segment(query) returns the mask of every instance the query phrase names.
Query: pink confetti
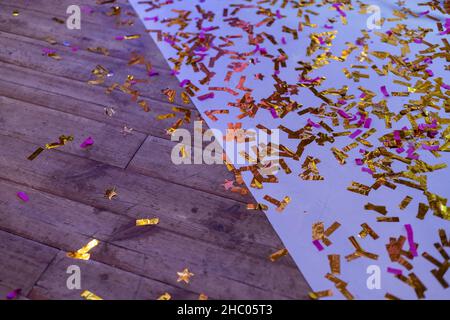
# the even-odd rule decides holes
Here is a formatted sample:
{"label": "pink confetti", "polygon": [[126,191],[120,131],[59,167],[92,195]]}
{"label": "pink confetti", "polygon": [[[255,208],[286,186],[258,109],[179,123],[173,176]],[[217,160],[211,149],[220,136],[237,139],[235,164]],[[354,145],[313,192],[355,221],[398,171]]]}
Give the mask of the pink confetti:
{"label": "pink confetti", "polygon": [[184,87],[186,85],[191,83],[191,81],[187,79],[185,79],[181,81],[179,85],[180,87]]}
{"label": "pink confetti", "polygon": [[356,159],[355,160],[356,165],[360,166],[364,164],[363,163],[362,159],[358,158]]}
{"label": "pink confetti", "polygon": [[362,133],[362,130],[360,129],[358,129],[354,131],[349,137],[352,139],[356,138],[358,135]]}
{"label": "pink confetti", "polygon": [[344,118],[349,119],[352,117],[343,110],[342,109],[338,109],[337,113]]}
{"label": "pink confetti", "polygon": [[8,293],[6,297],[9,301],[10,300],[17,298],[20,295],[22,290],[19,288],[20,289],[16,289]]}
{"label": "pink confetti", "polygon": [[213,92],[209,92],[211,93],[208,93],[198,97],[198,100],[203,101],[205,100],[214,98],[214,96],[215,96]]}
{"label": "pink confetti", "polygon": [[278,115],[275,109],[273,108],[270,109],[270,110],[272,117],[276,119],[277,117],[278,119]]}
{"label": "pink confetti", "polygon": [[316,128],[320,128],[321,126],[318,124],[314,122],[310,119],[307,120],[308,125],[312,126]]}
{"label": "pink confetti", "polygon": [[124,40],[126,38],[123,36],[117,36],[116,35],[115,40],[120,41]]}
{"label": "pink confetti", "polygon": [[364,167],[362,168],[361,169],[362,172],[366,172],[372,175],[374,173],[371,169]]}
{"label": "pink confetti", "polygon": [[402,275],[402,270],[394,268],[388,267],[387,270],[388,273],[391,273],[395,275]]}
{"label": "pink confetti", "polygon": [[407,233],[407,237],[410,248],[410,252],[414,257],[418,256],[418,255],[414,241],[413,232],[412,228],[410,224],[406,224],[405,227]]}
{"label": "pink confetti", "polygon": [[364,126],[364,128],[370,128],[372,120],[371,118],[367,118],[365,121]]}
{"label": "pink confetti", "polygon": [[320,242],[318,241],[320,240],[314,240],[312,243],[314,244],[316,248],[320,251],[324,250],[324,248]]}
{"label": "pink confetti", "polygon": [[88,147],[93,145],[94,143],[94,141],[92,137],[88,137],[80,146],[80,148],[84,149]]}
{"label": "pink confetti", "polygon": [[381,91],[385,97],[389,97],[390,96],[387,90],[386,86],[381,86]]}
{"label": "pink confetti", "polygon": [[27,194],[24,192],[18,192],[17,195],[21,200],[25,202],[29,202],[29,198]]}

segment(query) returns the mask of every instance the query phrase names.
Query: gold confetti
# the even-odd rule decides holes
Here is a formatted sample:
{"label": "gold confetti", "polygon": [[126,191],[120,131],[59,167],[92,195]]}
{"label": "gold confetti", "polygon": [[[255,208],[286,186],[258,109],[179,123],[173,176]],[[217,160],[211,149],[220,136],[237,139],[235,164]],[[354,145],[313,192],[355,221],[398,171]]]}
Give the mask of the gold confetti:
{"label": "gold confetti", "polygon": [[111,200],[117,196],[118,196],[118,194],[116,190],[116,187],[112,187],[114,188],[108,189],[105,191],[105,198],[109,199],[110,200]]}
{"label": "gold confetti", "polygon": [[179,282],[183,281],[188,284],[190,282],[190,278],[195,275],[193,273],[189,272],[188,268],[185,268],[183,271],[179,272],[177,272],[178,277],[177,282]]}
{"label": "gold confetti", "polygon": [[93,239],[87,244],[83,247],[75,252],[69,252],[68,251],[67,256],[74,259],[85,260],[89,260],[90,258],[89,250],[90,251],[91,250],[99,244],[99,241],[95,239]]}
{"label": "gold confetti", "polygon": [[270,255],[269,258],[272,262],[274,262],[278,260],[284,256],[286,256],[288,254],[288,250],[285,248],[283,248]]}
{"label": "gold confetti", "polygon": [[159,218],[154,218],[150,219],[140,219],[136,220],[136,226],[156,225],[159,224]]}
{"label": "gold confetti", "polygon": [[91,292],[87,290],[86,290],[81,293],[81,297],[82,297],[87,300],[103,300],[103,299]]}
{"label": "gold confetti", "polygon": [[165,293],[156,299],[159,300],[171,300],[171,298],[172,298],[170,294],[166,292],[167,293]]}

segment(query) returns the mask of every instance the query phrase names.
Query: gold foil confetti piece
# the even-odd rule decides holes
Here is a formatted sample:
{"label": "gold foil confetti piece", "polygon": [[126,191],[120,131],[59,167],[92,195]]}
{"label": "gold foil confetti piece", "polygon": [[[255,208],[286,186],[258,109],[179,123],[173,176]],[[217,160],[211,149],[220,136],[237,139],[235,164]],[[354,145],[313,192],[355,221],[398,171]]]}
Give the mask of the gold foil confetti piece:
{"label": "gold foil confetti piece", "polygon": [[285,248],[283,248],[270,255],[269,258],[272,262],[274,262],[278,260],[284,256],[286,256],[288,254],[288,250]]}
{"label": "gold foil confetti piece", "polygon": [[377,222],[399,222],[400,220],[400,218],[398,217],[377,217]]}
{"label": "gold foil confetti piece", "polygon": [[321,299],[319,298],[329,297],[333,296],[333,293],[331,289],[327,290],[326,290],[314,292],[309,292],[308,294],[311,299],[316,300]]}
{"label": "gold foil confetti piece", "polygon": [[351,186],[348,187],[347,190],[363,195],[367,196],[370,192],[371,188],[367,186],[356,182],[352,182]]}
{"label": "gold foil confetti piece", "polygon": [[410,203],[412,199],[412,197],[408,196],[406,196],[401,202],[399,205],[400,210],[404,210]]}
{"label": "gold foil confetti piece", "polygon": [[202,301],[208,300],[208,296],[202,293],[201,292],[198,298],[198,300],[202,300],[200,301],[204,300]]}
{"label": "gold foil confetti piece", "polygon": [[332,147],[331,149],[333,154],[337,160],[338,160],[341,165],[344,165],[346,162],[346,158],[348,158],[348,155],[344,153],[344,152],[340,150],[335,147]]}
{"label": "gold foil confetti piece", "polygon": [[341,224],[337,222],[333,222],[333,223],[330,227],[325,230],[324,235],[327,237],[331,236],[341,225]]}
{"label": "gold foil confetti piece", "polygon": [[149,219],[137,219],[136,222],[136,226],[140,226],[155,225],[159,224],[159,218],[153,218]]}
{"label": "gold foil confetti piece", "polygon": [[74,259],[85,260],[89,260],[90,258],[90,256],[89,251],[90,251],[99,244],[99,241],[95,239],[93,239],[87,244],[85,246],[74,252],[68,252],[66,256]]}
{"label": "gold foil confetti piece", "polygon": [[290,201],[290,197],[286,196],[287,197],[284,197],[282,201],[280,201],[268,195],[266,195],[262,198],[265,200],[273,204],[278,208],[275,209],[279,212],[283,211],[286,206]]}
{"label": "gold foil confetti piece", "polygon": [[340,274],[341,267],[340,262],[340,255],[336,254],[330,254],[332,255],[328,255],[329,265],[330,263],[330,269],[332,274]]}
{"label": "gold foil confetti piece", "polygon": [[444,229],[439,229],[439,235],[442,246],[450,247],[450,243],[447,237],[446,233]]}
{"label": "gold foil confetti piece", "polygon": [[426,204],[422,203],[419,203],[418,212],[416,217],[421,220],[423,220],[424,219],[427,212],[428,212],[429,208]]}
{"label": "gold foil confetti piece", "polygon": [[378,212],[379,214],[386,215],[387,213],[386,207],[384,206],[376,205],[369,203],[367,203],[364,207],[365,210],[370,210]]}
{"label": "gold foil confetti piece", "polygon": [[141,101],[138,101],[139,106],[143,109],[144,112],[149,112],[150,110],[150,108],[148,102],[144,100],[139,100]]}
{"label": "gold foil confetti piece", "polygon": [[322,222],[317,222],[312,225],[312,240],[318,240],[322,239],[325,235],[324,234],[324,223]]}
{"label": "gold foil confetti piece", "polygon": [[158,115],[157,118],[159,120],[163,120],[176,117],[176,114],[174,113],[167,113],[169,114]]}
{"label": "gold foil confetti piece", "polygon": [[259,210],[266,211],[268,210],[268,206],[264,204],[258,203],[256,204],[247,204],[247,210]]}
{"label": "gold foil confetti piece", "polygon": [[352,254],[348,256],[346,256],[347,261],[350,261],[358,257],[362,257],[363,256],[373,260],[378,260],[378,255],[373,253],[368,252],[362,249],[362,248],[354,236],[350,236],[349,239],[351,243],[355,249],[355,252]]}
{"label": "gold foil confetti piece", "polygon": [[42,153],[45,149],[41,147],[40,147],[36,149],[27,159],[31,161],[33,160]]}
{"label": "gold foil confetti piece", "polygon": [[137,39],[141,38],[141,35],[139,34],[135,34],[133,35],[126,35],[122,38],[125,40],[130,40]]}
{"label": "gold foil confetti piece", "polygon": [[193,273],[189,272],[188,268],[185,268],[183,271],[179,272],[177,272],[178,277],[177,282],[181,282],[182,281],[188,284],[190,282],[190,278],[195,275]]}
{"label": "gold foil confetti piece", "polygon": [[325,278],[329,280],[334,283],[337,290],[343,294],[345,298],[349,300],[353,300],[354,298],[352,294],[346,288],[348,284],[335,276],[329,273],[325,275]]}
{"label": "gold foil confetti piece", "polygon": [[390,300],[400,300],[399,298],[389,293],[386,293],[385,295],[385,299]]}
{"label": "gold foil confetti piece", "polygon": [[110,200],[111,200],[117,196],[118,196],[118,194],[116,190],[116,187],[112,187],[114,188],[108,189],[105,191],[105,198],[109,199]]}
{"label": "gold foil confetti piece", "polygon": [[74,138],[73,136],[69,136],[61,135],[59,138],[59,142],[51,143],[45,145],[45,149],[47,149],[48,150],[57,148],[63,146],[69,142],[74,140]]}
{"label": "gold foil confetti piece", "polygon": [[106,56],[110,56],[108,55],[110,54],[108,49],[103,47],[91,47],[87,48],[87,51],[94,53],[98,53],[102,54]]}
{"label": "gold foil confetti piece", "polygon": [[360,225],[363,229],[359,234],[360,237],[364,239],[367,235],[369,235],[375,240],[379,238],[378,234],[366,223],[364,223]]}
{"label": "gold foil confetti piece", "polygon": [[86,290],[82,292],[80,296],[87,300],[103,300],[103,299],[91,292],[87,290]]}
{"label": "gold foil confetti piece", "polygon": [[156,299],[159,300],[171,300],[171,298],[172,298],[170,294],[166,292],[167,293],[165,293]]}

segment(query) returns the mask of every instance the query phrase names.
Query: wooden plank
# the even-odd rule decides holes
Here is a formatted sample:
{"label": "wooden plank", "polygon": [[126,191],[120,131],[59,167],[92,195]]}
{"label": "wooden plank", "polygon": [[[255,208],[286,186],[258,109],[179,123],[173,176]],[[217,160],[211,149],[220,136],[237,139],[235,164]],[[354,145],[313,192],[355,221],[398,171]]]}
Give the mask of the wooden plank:
{"label": "wooden plank", "polygon": [[[104,94],[103,88],[98,86],[91,86],[85,83],[45,74],[25,68],[0,62],[0,67],[2,71],[0,74],[0,79],[33,88],[38,88],[60,96],[69,97],[82,102],[93,103],[105,107],[112,107],[119,110],[129,109],[130,114],[135,112],[137,114],[129,117],[134,120],[138,117],[144,118],[138,123],[144,126],[143,120],[148,119],[148,127],[150,127],[155,119],[159,114],[172,112],[172,105],[158,102],[150,106],[155,108],[155,112],[146,113],[136,104],[132,103],[129,96],[117,91],[109,95]],[[172,124],[177,120],[172,118],[162,121],[168,126],[164,128],[170,128]],[[192,121],[190,124],[186,124],[182,127],[188,128],[193,127]],[[82,105],[72,111],[77,112],[84,106]],[[192,111],[194,117],[197,111]],[[129,125],[127,122],[123,124]],[[59,107],[64,109],[64,106]]]}
{"label": "wooden plank", "polygon": [[[49,10],[44,13],[26,9],[21,9],[18,16],[13,16],[12,13],[16,8],[14,4],[8,4],[2,3],[3,10],[0,11],[0,31],[42,40],[50,36],[61,42],[67,41],[72,44],[80,48],[97,47],[104,47],[108,48],[112,57],[128,60],[131,52],[135,51],[146,53],[146,57],[149,58],[153,65],[168,69],[167,63],[157,48],[153,41],[142,41],[138,40],[122,41],[115,40],[115,36],[123,36],[128,34],[132,31],[138,31],[138,29],[131,29],[125,28],[118,30],[114,25],[113,18],[111,24],[99,26],[88,21],[83,21],[81,30],[69,30],[65,24],[60,24],[51,20],[55,17],[66,20],[68,15],[55,15],[52,8],[55,4],[47,2],[47,7],[50,6]],[[136,25],[143,37],[147,35],[143,26],[140,21],[136,17]]]}
{"label": "wooden plank", "polygon": [[[21,139],[39,145],[43,146],[47,143],[56,142],[61,134],[74,136],[74,141],[67,143],[64,147],[64,152],[110,164],[118,167],[125,168],[147,136],[141,133],[125,136],[118,128],[102,123],[27,103],[0,96],[0,121],[2,124],[0,127],[0,134]],[[90,136],[94,139],[94,145],[83,150],[79,145]]]}
{"label": "wooden plank", "polygon": [[[178,91],[176,102],[184,108],[195,109],[192,103],[184,105],[179,93],[182,91],[175,76],[171,75],[167,69],[157,69],[160,75],[152,77],[148,77],[145,66],[141,65],[127,66],[129,60],[125,61],[110,57],[105,57],[82,50],[73,53],[71,49],[64,46],[51,46],[45,42],[6,33],[0,33],[0,39],[2,45],[0,48],[0,61],[31,69],[43,73],[78,81],[87,86],[96,86],[102,88],[104,92],[111,84],[116,83],[123,84],[129,75],[133,75],[136,79],[140,79],[150,82],[146,84],[137,84],[132,88],[140,92],[140,99],[148,99],[151,106],[154,101],[167,102],[167,97],[160,92],[167,87]],[[106,77],[106,82],[99,85],[91,85],[86,82],[96,78],[92,76],[91,71],[98,65],[105,67],[114,76]],[[58,49],[58,53],[63,59],[58,61],[42,54],[42,49],[48,47]],[[128,98],[128,104],[131,105],[130,94],[125,94],[116,89],[115,95],[120,93]]]}
{"label": "wooden plank", "polygon": [[[0,230],[0,300],[5,299],[7,294],[12,291],[18,289],[22,289],[22,295],[26,296],[29,292],[35,283],[56,255],[57,251],[56,249],[40,244]],[[4,215],[3,211],[1,214]]]}
{"label": "wooden plank", "polygon": [[174,165],[172,161],[171,156],[173,149],[179,142],[165,140],[160,138],[149,136],[134,157],[127,169],[132,171],[170,181],[179,184],[188,186],[196,189],[205,191],[228,198],[237,200],[246,204],[255,202],[253,198],[250,194],[243,195],[226,190],[222,185],[226,180],[234,180],[235,178],[233,174],[227,170],[224,164],[219,165],[197,164],[193,163],[194,148],[192,140],[191,164]]}
{"label": "wooden plank", "polygon": [[[140,228],[133,226],[133,220],[127,217],[38,191],[18,184],[0,180],[0,192],[5,200],[0,202],[0,229],[16,232],[24,237],[56,247],[64,251],[74,251],[95,237],[101,241],[100,245],[92,251],[92,260],[120,268],[147,278],[166,283],[181,289],[185,288],[197,294],[203,292],[213,297],[226,299],[249,298],[302,298],[307,293],[307,288],[297,268],[285,265],[282,260],[274,264],[267,259],[256,259],[234,250],[228,250],[188,237],[184,237],[164,229],[164,220],[161,220],[161,227]],[[188,266],[196,275],[189,287],[176,282],[176,272]],[[18,191],[26,192],[30,198],[30,203],[21,203],[15,195]],[[79,264],[75,259],[73,264]]]}
{"label": "wooden plank", "polygon": [[[85,103],[81,103],[75,100],[57,95],[51,95],[36,89],[35,90],[0,80],[0,104],[6,106],[0,110],[0,116],[4,122],[4,126],[0,128],[2,134],[20,138],[38,144],[42,144],[54,140],[67,130],[76,135],[76,141],[64,147],[63,151],[119,166],[124,167],[132,154],[144,139],[143,135],[138,132],[132,135],[125,136],[119,131],[123,130],[119,125],[125,123],[134,128],[150,129],[150,133],[159,135],[167,139],[165,131],[172,124],[154,119],[149,128],[147,121],[141,121],[143,117],[131,117],[129,113],[118,112],[118,118],[105,116],[101,106]],[[173,146],[177,143],[154,137],[150,137],[145,143],[143,152],[138,152],[130,168],[134,171],[161,179],[168,179],[181,185],[192,186],[201,190],[229,198],[248,203],[253,201],[251,197],[244,197],[239,194],[226,191],[221,185],[225,179],[233,179],[233,175],[227,171],[224,165],[213,165],[177,166],[172,164],[170,157]],[[55,111],[26,103],[15,101],[16,98],[35,102],[54,109],[66,111],[106,122],[110,120],[117,128]],[[79,148],[82,137],[93,136],[96,142],[95,147],[84,150]],[[7,98],[1,96],[13,96],[15,100]],[[120,153],[116,156],[118,145]],[[163,159],[170,162],[163,163]],[[59,115],[63,120],[59,121]]]}
{"label": "wooden plank", "polygon": [[[197,299],[198,295],[182,289],[173,287],[169,285],[156,281],[138,276],[134,274],[94,261],[75,261],[66,257],[64,252],[60,252],[57,256],[55,260],[46,271],[38,282],[32,289],[28,296],[32,300],[80,300],[84,299],[80,295],[84,290],[88,290],[106,300],[129,300],[133,299],[144,300],[154,300],[158,297],[166,292],[171,292],[173,298],[187,300]],[[74,265],[79,266],[81,273],[81,289],[68,289],[66,283],[69,276],[67,269]]]}
{"label": "wooden plank", "polygon": [[[75,157],[56,150],[43,153],[35,160],[30,162],[26,157],[35,150],[36,145],[8,137],[0,136],[0,177],[30,186],[57,195],[134,218],[144,215],[155,215],[166,221],[162,226],[173,232],[230,249],[240,251],[254,257],[266,257],[281,245],[279,240],[263,213],[246,210],[245,205],[231,200],[150,177],[126,171],[87,159]],[[103,196],[105,190],[115,186],[119,194],[117,198],[111,201]]]}
{"label": "wooden plank", "polygon": [[[167,139],[171,137],[165,132],[175,121],[174,119],[160,120],[156,120],[156,115],[166,113],[170,111],[171,105],[158,102],[152,104],[152,109],[150,113],[146,114],[136,106],[131,106],[124,101],[122,104],[120,100],[109,99],[102,104],[97,102],[96,95],[86,95],[82,90],[80,95],[68,96],[64,94],[72,94],[73,87],[70,86],[71,82],[57,79],[56,83],[62,84],[61,88],[54,88],[53,83],[55,79],[49,76],[42,74],[31,72],[25,69],[13,67],[2,67],[2,73],[0,73],[0,95],[33,104],[87,118],[122,128],[125,124],[136,131]],[[104,107],[112,107],[116,112],[113,117],[109,117],[105,114]],[[192,125],[186,124],[181,127],[191,129]],[[192,111],[193,119],[199,113]],[[35,83],[39,83],[38,87],[29,87]],[[26,75],[26,80],[22,79],[24,74]],[[79,89],[75,82],[75,90]],[[98,93],[102,98],[103,92]],[[47,90],[52,90],[56,92],[45,91]],[[68,86],[64,88],[64,83]]]}

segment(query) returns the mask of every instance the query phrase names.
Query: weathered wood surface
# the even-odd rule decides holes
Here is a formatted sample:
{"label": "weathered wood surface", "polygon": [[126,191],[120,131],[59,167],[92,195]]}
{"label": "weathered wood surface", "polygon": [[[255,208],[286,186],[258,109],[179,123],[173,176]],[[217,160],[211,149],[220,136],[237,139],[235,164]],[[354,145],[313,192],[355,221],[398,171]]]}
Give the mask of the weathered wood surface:
{"label": "weathered wood surface", "polygon": [[[232,176],[223,165],[174,165],[169,158],[174,144],[165,132],[177,119],[157,120],[158,115],[171,112],[172,105],[160,91],[166,88],[180,89],[166,62],[137,19],[132,27],[116,26],[118,19],[104,15],[112,6],[99,6],[91,1],[80,1],[97,11],[91,15],[83,15],[82,30],[71,30],[53,21],[52,17],[65,18],[65,11],[71,1],[2,1],[0,13],[0,300],[11,290],[22,287],[24,299],[79,299],[81,290],[67,290],[67,267],[72,264],[79,265],[82,271],[82,287],[108,299],[154,299],[166,291],[176,299],[196,299],[201,292],[215,299],[305,299],[309,287],[289,256],[275,263],[269,261],[268,256],[283,246],[262,212],[245,210],[246,204],[254,201],[251,197],[225,191],[221,184]],[[109,95],[105,94],[106,87],[113,82],[122,83],[129,74],[137,78],[148,79],[150,83],[137,86],[152,110],[146,114],[127,94],[117,91]],[[34,162],[26,159],[38,146],[56,141],[60,134],[73,134],[76,140],[56,150],[45,151]],[[65,257],[66,252],[79,249],[93,238],[100,240],[100,245],[93,250],[91,260],[86,262]],[[143,65],[127,66],[132,51],[144,55],[161,75],[149,79]],[[105,84],[90,85],[91,71],[98,63],[115,73]],[[177,272],[187,267],[195,274],[190,284],[176,283]],[[137,228],[135,218],[160,217],[159,226]],[[41,54],[44,47],[52,47],[64,58],[59,62]],[[142,34],[144,39],[129,41],[114,41],[115,35]],[[86,51],[87,47],[103,46],[111,50],[108,57]],[[104,197],[105,189],[116,187],[119,194],[113,201]],[[95,145],[84,150],[78,146],[88,136],[94,137]],[[192,104],[184,105],[178,99],[176,103],[191,110],[193,120],[199,116]],[[24,203],[16,195],[20,190],[30,195],[30,202]],[[80,48],[76,53],[62,45],[65,40]],[[104,107],[113,107],[117,112],[112,118],[105,115]],[[134,129],[132,134],[124,136],[121,132],[124,125]],[[54,37],[60,44],[52,46],[44,40],[48,37]],[[131,11],[131,7],[121,0],[122,12]],[[12,16],[13,10],[19,10],[19,16]],[[193,132],[191,123],[183,126]],[[134,17],[125,14],[122,19]]]}

